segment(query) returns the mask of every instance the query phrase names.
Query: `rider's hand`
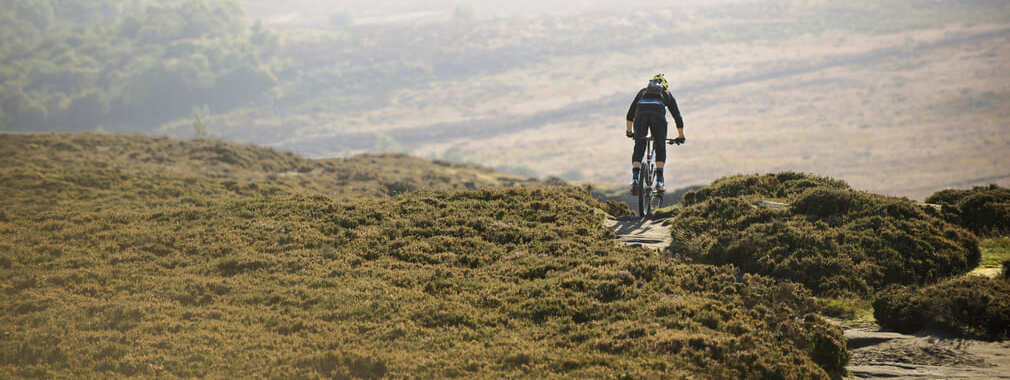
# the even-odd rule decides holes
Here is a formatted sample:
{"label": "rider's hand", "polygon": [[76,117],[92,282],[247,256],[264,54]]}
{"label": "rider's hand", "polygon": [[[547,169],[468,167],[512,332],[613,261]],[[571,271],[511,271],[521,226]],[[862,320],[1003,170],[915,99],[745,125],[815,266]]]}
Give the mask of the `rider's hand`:
{"label": "rider's hand", "polygon": [[671,143],[673,144],[680,145],[685,143],[686,142],[686,138],[684,137],[678,137],[674,139],[673,139]]}
{"label": "rider's hand", "polygon": [[626,131],[626,136],[629,138],[633,138],[634,136],[634,132],[629,130],[630,131]]}

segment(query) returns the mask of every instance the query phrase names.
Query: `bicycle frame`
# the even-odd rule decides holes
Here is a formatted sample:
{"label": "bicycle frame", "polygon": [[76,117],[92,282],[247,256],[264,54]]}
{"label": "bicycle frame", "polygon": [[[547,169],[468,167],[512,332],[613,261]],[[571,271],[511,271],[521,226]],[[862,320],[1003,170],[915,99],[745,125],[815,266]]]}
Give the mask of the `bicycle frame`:
{"label": "bicycle frame", "polygon": [[647,157],[642,163],[640,174],[640,179],[638,185],[639,211],[639,215],[643,217],[651,216],[654,212],[662,203],[662,195],[655,190],[656,176],[655,150],[652,137],[645,137]]}
{"label": "bicycle frame", "polygon": [[[643,217],[648,217],[653,215],[654,211],[662,205],[664,192],[657,192],[655,188],[656,180],[656,169],[654,139],[650,136],[641,139],[646,141],[646,147],[647,157],[641,164],[640,178],[637,187],[639,202],[639,215]],[[670,144],[674,143],[675,139],[665,139],[664,142]]]}

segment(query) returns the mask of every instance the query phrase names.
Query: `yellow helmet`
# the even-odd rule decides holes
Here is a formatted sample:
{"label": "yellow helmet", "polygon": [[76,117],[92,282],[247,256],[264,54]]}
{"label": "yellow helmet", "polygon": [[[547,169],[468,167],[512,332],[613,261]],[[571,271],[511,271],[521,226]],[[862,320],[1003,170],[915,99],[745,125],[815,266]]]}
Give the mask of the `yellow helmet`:
{"label": "yellow helmet", "polygon": [[669,89],[669,84],[662,73],[657,73],[652,79],[652,81],[657,81],[662,84],[665,88]]}

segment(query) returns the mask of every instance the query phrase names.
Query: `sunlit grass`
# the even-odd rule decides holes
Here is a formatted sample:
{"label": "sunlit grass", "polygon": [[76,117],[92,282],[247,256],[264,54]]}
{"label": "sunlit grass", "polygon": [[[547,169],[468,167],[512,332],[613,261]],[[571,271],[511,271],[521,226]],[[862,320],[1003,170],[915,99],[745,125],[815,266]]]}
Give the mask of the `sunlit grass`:
{"label": "sunlit grass", "polygon": [[980,248],[982,253],[982,257],[979,266],[970,273],[974,275],[982,275],[988,277],[997,277],[1002,271],[1004,261],[1010,260],[1010,237],[999,237],[995,238],[984,239],[980,241]]}
{"label": "sunlit grass", "polygon": [[990,268],[1001,267],[1003,261],[1010,260],[1010,237],[999,237],[997,238],[983,239],[980,243],[980,248],[982,251],[982,258],[980,263],[980,267]]}
{"label": "sunlit grass", "polygon": [[823,298],[819,297],[815,299],[821,308],[821,312],[828,316],[855,322],[875,322],[871,300],[863,298]]}

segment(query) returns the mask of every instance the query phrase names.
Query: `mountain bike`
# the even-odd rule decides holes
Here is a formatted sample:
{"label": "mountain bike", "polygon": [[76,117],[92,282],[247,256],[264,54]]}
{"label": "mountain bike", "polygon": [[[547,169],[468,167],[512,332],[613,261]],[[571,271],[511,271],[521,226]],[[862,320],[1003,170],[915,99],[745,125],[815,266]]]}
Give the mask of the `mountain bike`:
{"label": "mountain bike", "polygon": [[[656,174],[655,149],[653,145],[653,137],[644,137],[646,144],[647,159],[642,163],[640,175],[636,190],[638,197],[638,212],[641,217],[647,217],[652,216],[655,210],[662,206],[664,192],[655,190]],[[675,139],[664,139],[669,146],[675,144]]]}

